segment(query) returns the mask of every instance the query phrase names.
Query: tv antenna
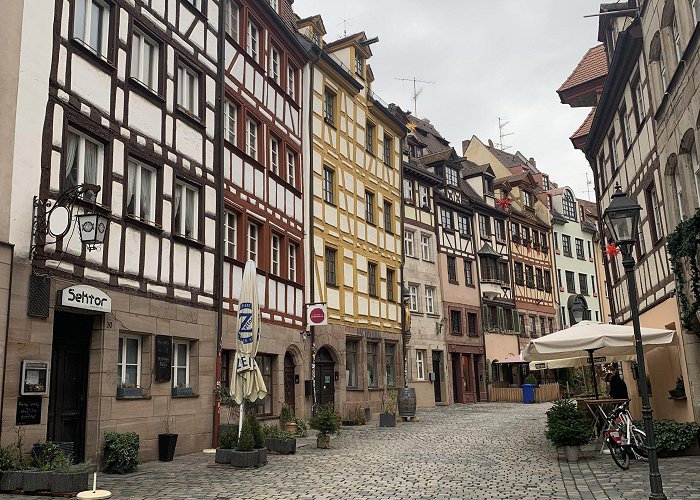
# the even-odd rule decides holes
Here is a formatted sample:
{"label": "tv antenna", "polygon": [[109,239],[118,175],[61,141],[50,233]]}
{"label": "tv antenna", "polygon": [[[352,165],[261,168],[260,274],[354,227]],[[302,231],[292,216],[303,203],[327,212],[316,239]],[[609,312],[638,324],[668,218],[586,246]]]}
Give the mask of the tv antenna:
{"label": "tv antenna", "polygon": [[504,132],[505,127],[511,122],[505,120],[501,117],[497,117],[498,121],[499,133],[499,139],[498,148],[502,151],[506,151],[513,146],[507,146],[503,144],[503,139],[508,136],[514,135],[514,133],[508,133]]}
{"label": "tv antenna", "polygon": [[347,27],[350,25],[353,18],[347,18],[339,17],[340,21],[337,25],[338,26],[343,25],[343,37],[347,37]]}
{"label": "tv antenna", "polygon": [[417,119],[417,99],[419,95],[423,92],[424,88],[418,90],[416,83],[430,84],[434,84],[437,82],[431,81],[418,80],[415,77],[411,78],[395,78],[395,80],[413,82],[413,91],[414,111],[414,115]]}

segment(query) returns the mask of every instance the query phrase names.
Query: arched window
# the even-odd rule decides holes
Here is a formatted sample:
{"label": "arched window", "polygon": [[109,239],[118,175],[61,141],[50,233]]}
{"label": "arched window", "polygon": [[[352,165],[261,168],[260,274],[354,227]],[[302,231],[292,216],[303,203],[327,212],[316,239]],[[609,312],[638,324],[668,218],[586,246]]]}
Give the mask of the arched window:
{"label": "arched window", "polygon": [[576,203],[574,198],[571,192],[566,189],[563,194],[563,200],[562,198],[564,216],[569,220],[576,221],[577,217],[576,212]]}
{"label": "arched window", "polygon": [[689,198],[687,199],[693,201],[696,207],[700,207],[700,160],[698,156],[698,150],[697,143],[695,139],[695,131],[692,129],[688,129],[681,140],[679,162],[679,169],[684,180]]}
{"label": "arched window", "polygon": [[680,31],[678,25],[678,18],[674,11],[674,13],[671,25],[671,31],[674,47],[674,52],[676,56],[676,60],[677,64],[681,60],[683,51],[682,52]]}
{"label": "arched window", "polygon": [[649,51],[650,55],[650,61],[657,64],[659,78],[658,83],[661,88],[661,94],[665,93],[667,86],[667,70],[661,46],[660,34],[658,30],[653,36]]}
{"label": "arched window", "polygon": [[672,153],[667,162],[665,172],[666,182],[668,189],[672,194],[673,211],[675,216],[675,222],[674,226],[685,218],[685,213],[684,209],[685,201],[685,191],[684,193],[681,171],[678,165],[678,159],[676,155]]}

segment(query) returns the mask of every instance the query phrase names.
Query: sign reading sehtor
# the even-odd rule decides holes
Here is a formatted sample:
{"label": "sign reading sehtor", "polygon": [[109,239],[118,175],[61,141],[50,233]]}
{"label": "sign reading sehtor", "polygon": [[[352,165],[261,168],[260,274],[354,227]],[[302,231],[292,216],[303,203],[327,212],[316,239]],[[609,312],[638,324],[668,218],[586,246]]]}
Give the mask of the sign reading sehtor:
{"label": "sign reading sehtor", "polygon": [[327,309],[326,304],[311,304],[307,306],[307,323],[311,326],[323,326],[328,324]]}
{"label": "sign reading sehtor", "polygon": [[102,291],[94,287],[86,285],[75,285],[59,291],[58,305],[98,312],[110,313],[112,301],[110,297]]}

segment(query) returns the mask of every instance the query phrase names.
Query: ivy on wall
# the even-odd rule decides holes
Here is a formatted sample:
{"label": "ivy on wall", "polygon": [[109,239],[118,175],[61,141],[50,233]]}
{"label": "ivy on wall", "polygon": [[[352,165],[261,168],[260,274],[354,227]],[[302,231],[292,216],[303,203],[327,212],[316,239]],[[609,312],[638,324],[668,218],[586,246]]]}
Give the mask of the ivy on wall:
{"label": "ivy on wall", "polygon": [[680,308],[681,321],[684,328],[692,331],[699,320],[697,314],[700,309],[700,277],[698,255],[698,251],[700,244],[700,209],[698,209],[693,217],[678,224],[674,232],[669,235],[667,245],[671,263],[677,285],[676,292]]}

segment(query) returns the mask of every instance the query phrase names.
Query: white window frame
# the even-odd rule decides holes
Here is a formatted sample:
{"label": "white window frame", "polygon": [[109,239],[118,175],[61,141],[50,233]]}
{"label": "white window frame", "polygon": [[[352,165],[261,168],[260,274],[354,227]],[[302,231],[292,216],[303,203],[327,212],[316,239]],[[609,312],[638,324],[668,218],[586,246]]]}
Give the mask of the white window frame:
{"label": "white window frame", "polygon": [[288,247],[288,279],[296,282],[297,278],[297,245],[291,242]]}
{"label": "white window frame", "polygon": [[[136,199],[133,213],[127,214],[146,222],[153,223],[156,221],[157,176],[157,170],[134,159],[129,159],[127,169],[127,184],[126,188],[127,192],[127,212],[128,212],[129,188],[133,176],[135,177],[134,192]],[[151,175],[151,179],[149,207],[150,217],[146,218],[141,212],[142,174],[142,170],[148,171]]]}
{"label": "white window frame", "polygon": [[247,260],[253,260],[257,266],[259,255],[259,237],[260,227],[258,223],[252,222],[248,222],[247,241]]}
{"label": "white window frame", "polygon": [[275,83],[279,85],[281,84],[280,69],[281,71],[281,59],[279,50],[276,47],[272,46],[270,48],[270,60],[269,65],[268,72]]}
{"label": "white window frame", "polygon": [[225,0],[225,32],[238,44],[240,44],[239,33],[240,26],[239,24],[240,8],[238,4],[232,0]]}
{"label": "white window frame", "polygon": [[271,239],[270,270],[272,274],[276,276],[280,276],[281,266],[281,239],[279,235],[272,234]]}
{"label": "white window frame", "polygon": [[671,26],[671,30],[674,46],[674,52],[676,56],[676,60],[677,64],[681,60],[683,53],[681,45],[681,37],[679,28],[678,23],[678,19],[677,12],[675,12],[672,21]]}
{"label": "white window frame", "polygon": [[642,89],[642,85],[641,80],[637,80],[636,86],[633,88],[634,98],[636,102],[636,106],[639,117],[639,124],[641,127],[641,123],[646,115],[646,111],[644,103],[644,95]]}
{"label": "white window frame", "polygon": [[403,179],[403,195],[405,200],[408,200],[413,201],[413,183],[414,182],[409,179]]}
{"label": "white window frame", "polygon": [[659,58],[659,62],[660,76],[662,85],[662,89],[665,94],[668,85],[667,78],[667,69],[665,59],[662,52]]}
{"label": "white window frame", "polygon": [[421,381],[425,381],[425,356],[426,350],[416,350],[416,380]]}
{"label": "white window frame", "polygon": [[692,145],[690,149],[689,157],[690,157],[691,168],[694,176],[696,192],[699,207],[700,205],[700,157],[698,156],[697,145],[697,140]]}
{"label": "white window frame", "polygon": [[324,166],[323,173],[323,191],[324,201],[328,203],[335,204],[335,172],[331,167]]}
{"label": "white window frame", "polygon": [[250,21],[248,22],[247,39],[247,44],[246,49],[249,55],[257,62],[259,62],[260,46],[260,30],[257,25]]}
{"label": "white window frame", "polygon": [[446,181],[448,185],[454,186],[457,187],[458,185],[458,177],[457,170],[449,167],[446,167],[445,173],[446,177]]}
{"label": "white window frame", "polygon": [[[76,0],[73,24],[74,37],[79,40],[87,47],[97,55],[106,59],[109,46],[110,17],[111,13],[110,5],[101,0]],[[99,40],[92,40],[91,26],[92,26],[92,5],[96,5],[103,9],[99,36]],[[82,23],[78,22],[82,19]]]}
{"label": "white window frame", "polygon": [[[101,186],[104,182],[104,145],[100,142],[74,129],[69,127],[67,133],[77,136],[77,149],[75,155],[75,161],[77,161],[77,174],[76,185],[82,184],[86,182],[85,177],[85,143],[90,142],[97,147],[97,173],[96,171],[97,184]],[[96,202],[100,203],[102,199],[102,189],[96,196]],[[67,178],[68,170],[68,164],[64,173],[64,180]],[[73,187],[67,184],[66,188]]]}
{"label": "white window frame", "polygon": [[679,214],[680,220],[685,220],[685,213],[683,205],[683,184],[681,176],[680,164],[676,164],[675,170],[673,176],[673,181],[675,188],[675,192],[677,200]]}
{"label": "white window frame", "polygon": [[405,230],[404,233],[404,252],[407,257],[415,257],[415,245],[414,247],[415,239],[415,231]]}
{"label": "white window frame", "polygon": [[277,175],[279,175],[280,146],[280,141],[276,137],[272,136],[270,138],[270,145],[269,149],[270,155],[270,170]]}
{"label": "white window frame", "polygon": [[[184,387],[186,388],[190,387],[190,341],[176,340],[173,343],[173,362],[172,366],[173,372],[172,376],[173,388],[178,388],[177,377],[177,372],[179,368],[185,368],[185,377],[186,381]],[[180,345],[186,345],[186,357],[184,366],[181,363],[177,347]]]}
{"label": "white window frame", "polygon": [[258,161],[258,129],[259,125],[258,122],[253,119],[248,117],[246,121],[246,153],[254,159]]}
{"label": "white window frame", "polygon": [[[159,62],[160,44],[140,29],[135,27],[132,37],[132,47],[130,76],[157,93],[159,85]],[[150,51],[150,65],[145,69],[145,57],[148,48]]]}
{"label": "white window frame", "polygon": [[[652,204],[652,208],[654,215],[654,221],[657,238],[661,238],[664,234],[663,229],[661,210],[657,192],[656,186],[652,186],[650,193],[651,200]],[[643,237],[639,239],[643,240]]]}
{"label": "white window frame", "polygon": [[419,313],[419,298],[418,300],[419,292],[419,285],[413,284],[409,284],[408,288],[409,300],[409,311]]}
{"label": "white window frame", "polygon": [[178,95],[177,104],[191,114],[197,116],[199,113],[199,74],[184,63],[179,63],[177,72],[178,76]]}
{"label": "white window frame", "polygon": [[420,241],[421,249],[421,258],[425,261],[432,262],[431,240],[431,236],[423,233],[422,232]]}
{"label": "white window frame", "polygon": [[237,135],[238,113],[238,106],[232,101],[226,98],[224,109],[225,118],[224,119],[224,136],[227,141],[235,145],[237,144]]}
{"label": "white window frame", "polygon": [[425,291],[426,308],[425,310],[427,314],[435,314],[435,288],[426,286]]}
{"label": "white window frame", "polygon": [[286,154],[286,158],[287,174],[286,179],[289,184],[294,186],[296,178],[296,159],[297,155],[294,151],[287,148]]}
{"label": "white window frame", "polygon": [[[181,190],[180,197],[182,216],[181,214],[179,227],[176,227],[175,220],[175,207],[173,207],[173,232],[180,235],[196,240],[199,239],[199,189],[192,185],[180,180],[176,180],[175,190]],[[192,232],[191,236],[186,236],[186,219],[189,214],[187,206],[187,196],[188,191],[194,193],[193,211],[194,209]]]}
{"label": "white window frame", "polygon": [[279,13],[279,1],[277,0],[269,0],[269,2],[271,6],[275,11]]}
{"label": "white window frame", "polygon": [[288,94],[292,99],[296,99],[296,69],[292,65],[288,64],[287,71],[287,90]]}
{"label": "white window frame", "polygon": [[430,208],[429,201],[429,191],[427,187],[419,184],[419,196],[420,208]]}
{"label": "white window frame", "polygon": [[[119,336],[122,345],[120,349],[122,357],[121,369],[119,367],[118,356],[117,359],[117,367],[119,371],[119,377],[118,386],[122,387],[125,382],[126,369],[127,365],[126,361],[127,357],[127,344],[126,340],[130,339],[133,340],[137,340],[137,364],[136,387],[141,387],[142,350],[142,338],[137,335],[128,335],[124,334]],[[133,366],[131,363],[129,366]]]}
{"label": "white window frame", "polygon": [[225,225],[224,238],[224,255],[231,258],[237,258],[238,220],[238,215],[234,212],[226,211],[224,221]]}

